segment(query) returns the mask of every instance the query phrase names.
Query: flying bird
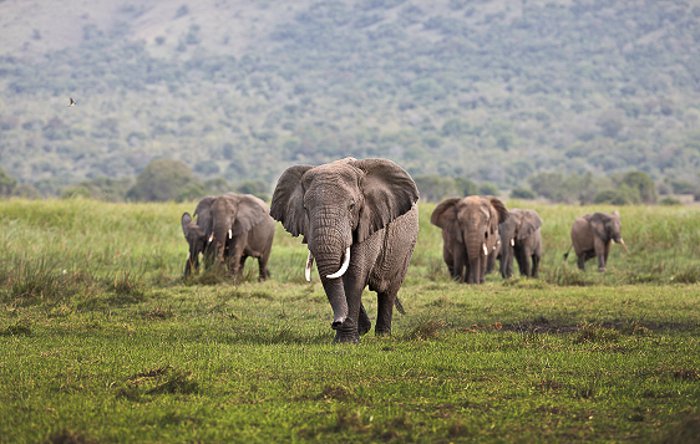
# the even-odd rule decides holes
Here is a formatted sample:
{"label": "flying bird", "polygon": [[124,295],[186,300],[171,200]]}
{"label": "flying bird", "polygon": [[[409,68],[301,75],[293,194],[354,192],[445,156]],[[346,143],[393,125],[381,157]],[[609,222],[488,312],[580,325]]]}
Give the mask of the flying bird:
{"label": "flying bird", "polygon": [[74,106],[78,103],[71,97],[69,97],[69,104],[66,106],[70,107]]}

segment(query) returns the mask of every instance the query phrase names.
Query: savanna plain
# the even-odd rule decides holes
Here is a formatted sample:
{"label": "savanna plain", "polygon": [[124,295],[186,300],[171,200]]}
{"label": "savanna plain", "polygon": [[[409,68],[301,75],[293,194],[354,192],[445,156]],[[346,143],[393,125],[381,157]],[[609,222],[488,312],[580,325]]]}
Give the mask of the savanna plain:
{"label": "savanna plain", "polygon": [[[359,346],[332,344],[331,310],[315,271],[310,284],[304,281],[305,246],[278,227],[270,263],[271,279],[258,284],[256,266],[250,258],[243,279],[236,283],[209,271],[186,281],[181,278],[187,250],[179,222],[182,212],[194,210],[194,204],[110,204],[87,200],[0,201],[0,442],[238,442],[695,442],[700,433],[700,207],[620,206],[627,253],[613,246],[606,274],[599,274],[592,260],[584,273],[561,257],[569,245],[569,229],[576,215],[613,208],[507,202],[508,207],[535,208],[542,217],[545,251],[539,279],[503,279],[492,273],[483,286],[470,286],[451,282],[441,258],[441,234],[428,220],[434,205],[421,203],[421,234],[400,296],[407,314],[395,313],[392,337],[364,336]],[[371,318],[376,314],[376,297],[367,290],[363,299]]]}

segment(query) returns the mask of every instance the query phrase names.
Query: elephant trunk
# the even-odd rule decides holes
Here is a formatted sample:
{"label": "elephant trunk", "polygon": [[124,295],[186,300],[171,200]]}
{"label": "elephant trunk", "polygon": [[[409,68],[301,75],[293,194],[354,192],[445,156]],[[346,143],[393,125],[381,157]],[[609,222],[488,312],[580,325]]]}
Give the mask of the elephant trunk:
{"label": "elephant trunk", "polygon": [[475,227],[473,229],[469,229],[465,235],[467,252],[468,268],[469,270],[467,278],[467,283],[474,284],[480,283],[482,278],[482,261],[485,261],[488,253],[488,250],[481,232],[482,231]]}
{"label": "elephant trunk", "polygon": [[309,248],[317,264],[317,268],[334,314],[332,328],[339,329],[347,319],[349,311],[342,278],[338,279],[348,269],[350,258],[349,248],[345,242],[336,226],[325,225],[314,229],[309,240]]}

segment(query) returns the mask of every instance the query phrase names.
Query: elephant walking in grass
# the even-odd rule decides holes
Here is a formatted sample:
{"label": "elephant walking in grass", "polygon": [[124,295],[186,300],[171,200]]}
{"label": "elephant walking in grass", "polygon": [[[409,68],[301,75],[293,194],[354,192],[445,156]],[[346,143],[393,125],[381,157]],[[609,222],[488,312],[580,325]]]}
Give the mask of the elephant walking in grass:
{"label": "elephant walking in grass", "polygon": [[507,220],[499,225],[502,244],[500,252],[500,270],[503,278],[510,278],[513,273],[513,258],[517,261],[520,274],[527,277],[537,277],[542,253],[542,241],[541,232],[542,220],[534,210],[522,209],[511,209]]}
{"label": "elephant walking in grass", "polygon": [[621,219],[618,211],[614,211],[610,214],[600,213],[588,214],[575,220],[572,227],[571,233],[572,245],[564,255],[566,261],[572,246],[577,256],[577,264],[580,270],[584,270],[585,262],[593,257],[597,257],[598,261],[598,272],[605,272],[611,243],[619,243],[625,251],[628,251],[621,234]]}
{"label": "elephant walking in grass", "polygon": [[453,279],[462,282],[473,284],[483,283],[488,264],[489,255],[496,255],[500,237],[498,231],[499,224],[506,221],[508,217],[508,212],[504,204],[498,199],[493,197],[469,196],[464,198],[452,198],[444,200],[436,207],[431,216],[431,223],[442,229],[443,243],[443,258]]}
{"label": "elephant walking in grass", "polygon": [[298,165],[288,168],[279,179],[273,195],[270,214],[294,236],[301,235],[309,250],[306,273],[308,279],[314,258],[325,291],[333,310],[333,327],[336,342],[359,342],[359,337],[369,331],[371,323],[361,300],[363,289],[367,286],[378,295],[378,312],[375,329],[376,335],[390,335],[394,304],[401,311],[397,295],[406,273],[418,236],[418,190],[414,181],[406,171],[390,160],[347,158],[318,166]]}
{"label": "elephant walking in grass", "polygon": [[[207,196],[200,200],[192,216],[186,211],[181,218],[181,223],[184,235],[189,247],[188,255],[184,270],[184,276],[188,277],[194,268],[195,273],[199,270],[199,258],[200,254],[204,254],[204,261],[206,266],[210,266],[213,261],[212,250],[207,248],[209,243],[208,242],[212,232],[212,227],[211,206],[215,199],[215,196]],[[194,217],[197,218],[195,223]]]}
{"label": "elephant walking in grass", "polygon": [[265,202],[252,195],[242,195],[230,193],[220,196],[203,198],[195,211],[197,218],[196,224],[188,213],[184,213],[181,221],[184,233],[190,247],[184,276],[189,276],[193,268],[198,271],[200,253],[204,253],[205,263],[208,267],[214,264],[223,265],[235,277],[240,277],[245,261],[249,257],[257,257],[259,266],[259,280],[265,280],[270,274],[267,265],[271,251],[275,228],[275,222],[269,215],[269,210]]}
{"label": "elephant walking in grass", "polygon": [[245,261],[249,257],[254,257],[258,259],[260,281],[267,279],[270,275],[267,265],[271,252],[275,228],[275,223],[269,214],[269,209],[265,202],[251,194],[240,194],[228,193],[216,198],[211,207],[212,219],[212,231],[209,239],[216,263],[226,265],[230,273],[235,277],[240,277]]}

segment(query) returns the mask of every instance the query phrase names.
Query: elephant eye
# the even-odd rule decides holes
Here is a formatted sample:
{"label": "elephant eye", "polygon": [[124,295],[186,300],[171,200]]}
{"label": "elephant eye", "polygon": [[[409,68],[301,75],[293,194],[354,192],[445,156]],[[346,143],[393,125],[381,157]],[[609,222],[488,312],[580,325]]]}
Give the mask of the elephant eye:
{"label": "elephant eye", "polygon": [[355,207],[355,202],[353,201],[352,200],[349,204],[348,208],[351,210],[353,210]]}

